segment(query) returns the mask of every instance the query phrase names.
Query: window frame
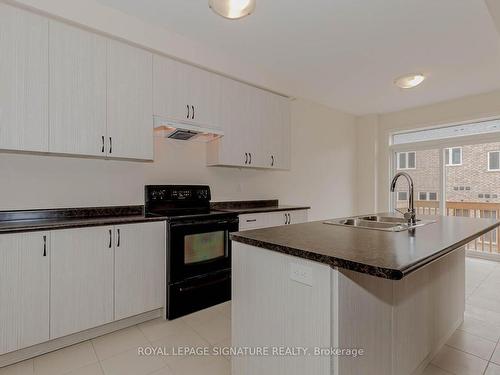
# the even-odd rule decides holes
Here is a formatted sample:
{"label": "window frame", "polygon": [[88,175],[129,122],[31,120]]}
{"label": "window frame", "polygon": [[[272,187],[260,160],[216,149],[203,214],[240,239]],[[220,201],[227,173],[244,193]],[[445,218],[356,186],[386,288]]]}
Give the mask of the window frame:
{"label": "window frame", "polygon": [[[487,156],[487,171],[490,172],[499,172],[500,170],[500,150],[496,150],[498,151],[488,151]],[[499,162],[499,168],[495,169],[491,169],[490,166],[490,154],[491,154],[494,153],[498,154]]]}
{"label": "window frame", "polygon": [[[404,151],[400,152],[397,152],[396,155],[396,169],[399,170],[415,170],[416,168],[417,162],[416,155],[416,151]],[[414,167],[411,167],[413,168],[408,167],[408,159],[409,161],[408,155],[410,154],[413,153],[414,155]],[[401,168],[400,165],[400,156],[401,154],[405,154],[405,156],[406,164],[404,168]]]}
{"label": "window frame", "polygon": [[[462,166],[463,162],[463,150],[461,146],[456,146],[458,147],[449,147],[444,149],[445,154],[444,156],[445,162],[445,166],[453,167],[458,166]],[[460,151],[460,163],[453,163],[453,150],[455,149],[459,149]],[[449,163],[446,163],[446,153],[448,153],[448,159]]]}
{"label": "window frame", "polygon": [[[425,201],[434,202],[438,201],[438,192],[432,191],[419,191],[418,194],[418,200],[421,201]],[[430,199],[430,197],[431,193],[437,194],[436,195],[436,199]],[[425,199],[421,199],[421,194],[425,194]]]}

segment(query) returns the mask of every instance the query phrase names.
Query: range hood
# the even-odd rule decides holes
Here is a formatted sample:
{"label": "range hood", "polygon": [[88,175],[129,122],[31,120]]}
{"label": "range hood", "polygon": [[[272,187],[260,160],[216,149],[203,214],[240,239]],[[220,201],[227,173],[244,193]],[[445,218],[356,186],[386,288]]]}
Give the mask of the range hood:
{"label": "range hood", "polygon": [[166,119],[159,116],[154,116],[154,133],[155,137],[167,138],[179,140],[190,140],[202,142],[209,142],[223,136],[224,134],[222,130],[212,128],[208,128]]}

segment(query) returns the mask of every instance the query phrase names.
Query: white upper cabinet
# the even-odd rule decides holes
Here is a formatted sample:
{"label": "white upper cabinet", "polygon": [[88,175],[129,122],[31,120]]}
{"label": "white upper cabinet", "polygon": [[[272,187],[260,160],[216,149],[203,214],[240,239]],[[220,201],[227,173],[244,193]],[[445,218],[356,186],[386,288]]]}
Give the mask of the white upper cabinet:
{"label": "white upper cabinet", "polygon": [[37,232],[36,233],[6,234],[0,236],[0,299],[1,303],[0,314],[0,355],[6,353],[43,342],[49,340],[49,250],[48,246],[49,232]]}
{"label": "white upper cabinet", "polygon": [[93,33],[55,21],[50,21],[50,151],[57,153],[106,156],[106,142],[106,39]]}
{"label": "white upper cabinet", "polygon": [[165,57],[155,55],[153,59],[153,109],[154,115],[177,122],[192,124],[213,128],[220,128],[221,88],[223,77]]}
{"label": "white upper cabinet", "polygon": [[115,267],[114,271],[115,281],[115,320],[121,319],[163,307],[165,299],[165,265],[166,245],[165,241],[166,231],[165,222],[153,222],[151,223],[144,223],[115,226]]}
{"label": "white upper cabinet", "polygon": [[0,2],[0,127],[0,149],[47,152],[48,150],[48,19],[13,7]]}
{"label": "white upper cabinet", "polygon": [[222,84],[222,103],[220,112],[222,128],[224,132],[224,137],[209,143],[207,151],[207,165],[214,165],[278,169],[288,169],[290,165],[290,117],[288,99],[266,91],[225,78]]}
{"label": "white upper cabinet", "polygon": [[153,88],[152,77],[152,53],[123,43],[112,40],[108,40],[108,73],[107,104],[108,156],[112,157],[151,160],[153,159],[153,103],[152,92]]}

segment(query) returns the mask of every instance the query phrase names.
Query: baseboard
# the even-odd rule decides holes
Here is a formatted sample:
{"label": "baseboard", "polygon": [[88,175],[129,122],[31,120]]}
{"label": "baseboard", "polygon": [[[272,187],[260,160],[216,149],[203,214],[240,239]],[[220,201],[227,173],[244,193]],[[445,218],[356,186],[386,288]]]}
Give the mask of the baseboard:
{"label": "baseboard", "polygon": [[0,368],[9,365],[63,348],[69,346],[85,341],[122,329],[142,323],[162,316],[162,309],[159,309],[148,312],[93,328],[73,334],[52,340],[26,348],[5,354],[0,356]]}
{"label": "baseboard", "polygon": [[435,349],[429,353],[429,354],[412,373],[411,375],[419,375],[423,373],[426,368],[431,362],[438,353],[450,338],[460,326],[463,322],[463,318],[454,324],[453,328],[441,339]]}

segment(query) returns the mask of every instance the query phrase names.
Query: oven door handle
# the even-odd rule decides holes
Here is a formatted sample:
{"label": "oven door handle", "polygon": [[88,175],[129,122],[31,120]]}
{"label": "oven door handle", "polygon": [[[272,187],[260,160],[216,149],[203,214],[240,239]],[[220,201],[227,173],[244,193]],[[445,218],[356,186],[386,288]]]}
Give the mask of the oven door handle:
{"label": "oven door handle", "polygon": [[189,291],[197,289],[201,287],[206,287],[214,285],[220,283],[229,279],[229,276],[225,276],[225,277],[215,280],[210,281],[200,284],[192,286],[186,287],[181,287],[179,288],[179,292],[189,292]]}

